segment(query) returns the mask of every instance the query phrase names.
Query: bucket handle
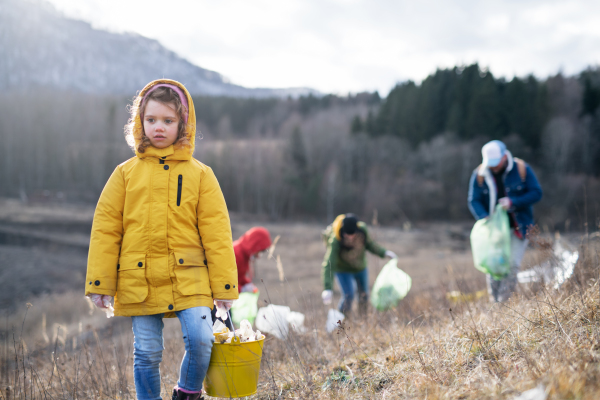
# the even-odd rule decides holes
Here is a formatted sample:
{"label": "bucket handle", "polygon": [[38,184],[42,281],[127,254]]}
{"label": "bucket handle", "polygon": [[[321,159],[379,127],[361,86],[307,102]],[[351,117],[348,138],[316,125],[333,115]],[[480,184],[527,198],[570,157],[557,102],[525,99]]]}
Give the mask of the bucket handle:
{"label": "bucket handle", "polygon": [[[228,309],[227,312],[229,318],[231,322],[231,327],[232,325],[234,337],[238,343],[242,341],[237,337],[235,330],[236,331],[233,321],[231,317],[230,311]],[[233,338],[232,341],[233,343]]]}

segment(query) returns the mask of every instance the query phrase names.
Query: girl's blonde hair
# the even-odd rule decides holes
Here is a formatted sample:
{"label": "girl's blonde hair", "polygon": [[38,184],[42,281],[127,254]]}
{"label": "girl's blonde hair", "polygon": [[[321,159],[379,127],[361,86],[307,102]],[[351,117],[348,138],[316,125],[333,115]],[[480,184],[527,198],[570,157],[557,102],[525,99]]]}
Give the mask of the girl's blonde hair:
{"label": "girl's blonde hair", "polygon": [[[186,131],[186,122],[184,116],[189,112],[182,103],[177,93],[172,89],[168,87],[158,87],[145,96],[136,96],[132,105],[128,109],[130,116],[124,132],[126,141],[131,149],[139,153],[143,153],[152,144],[144,132],[143,121],[143,115],[148,101],[153,100],[157,101],[168,106],[173,106],[179,117],[177,138],[173,144],[184,147],[190,147],[191,143]],[[137,130],[135,126],[138,117],[141,125]]]}

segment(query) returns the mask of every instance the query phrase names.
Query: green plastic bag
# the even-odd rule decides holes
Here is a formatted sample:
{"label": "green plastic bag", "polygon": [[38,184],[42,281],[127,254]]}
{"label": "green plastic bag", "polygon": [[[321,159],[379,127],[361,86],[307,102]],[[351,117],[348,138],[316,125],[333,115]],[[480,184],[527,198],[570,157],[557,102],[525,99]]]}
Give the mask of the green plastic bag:
{"label": "green plastic bag", "polygon": [[507,276],[510,271],[511,243],[511,237],[509,221],[507,213],[502,207],[496,207],[495,212],[487,219],[481,219],[476,222],[471,232],[470,240],[475,267],[482,272],[489,274],[495,279],[499,280]]}
{"label": "green plastic bag", "polygon": [[373,287],[370,300],[372,305],[379,311],[384,311],[396,307],[401,299],[407,295],[411,287],[412,281],[411,277],[403,271],[397,267],[397,259],[392,259],[385,265],[377,277]]}
{"label": "green plastic bag", "polygon": [[260,294],[261,293],[257,291],[256,293],[246,292],[240,293],[238,298],[233,304],[231,308],[231,317],[235,326],[239,327],[242,320],[247,320],[253,325],[258,311],[258,299]]}

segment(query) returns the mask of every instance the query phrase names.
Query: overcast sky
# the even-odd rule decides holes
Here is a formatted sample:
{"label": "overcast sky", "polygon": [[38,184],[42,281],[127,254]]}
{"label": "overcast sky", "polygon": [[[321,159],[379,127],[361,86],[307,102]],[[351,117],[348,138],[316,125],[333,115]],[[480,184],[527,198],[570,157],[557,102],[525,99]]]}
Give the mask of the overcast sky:
{"label": "overcast sky", "polygon": [[600,64],[600,0],[551,1],[527,0],[210,0],[48,0],[68,15],[89,21],[96,27],[117,31],[131,31],[155,39],[197,65],[220,72],[234,83],[249,87],[310,87],[325,92],[341,93],[378,90],[384,96],[398,82],[410,79],[419,81],[438,68],[478,62],[497,76],[523,76],[531,73],[542,78],[560,71],[573,75],[588,66]]}

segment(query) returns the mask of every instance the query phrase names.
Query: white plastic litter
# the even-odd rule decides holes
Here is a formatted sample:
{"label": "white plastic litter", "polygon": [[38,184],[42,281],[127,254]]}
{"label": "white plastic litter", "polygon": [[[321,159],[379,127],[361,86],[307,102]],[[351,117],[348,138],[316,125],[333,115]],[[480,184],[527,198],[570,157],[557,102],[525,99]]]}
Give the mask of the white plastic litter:
{"label": "white plastic litter", "polygon": [[336,309],[329,309],[326,324],[326,329],[328,333],[330,333],[334,331],[338,326],[338,321],[343,321],[345,317],[343,313]]}
{"label": "white plastic litter", "polygon": [[560,241],[557,241],[554,246],[554,256],[549,260],[528,270],[517,273],[517,278],[520,283],[538,282],[542,281],[546,283],[552,283],[554,289],[558,289],[561,285],[571,277],[574,271],[574,268],[578,260],[579,255],[577,251],[570,251],[564,248]]}
{"label": "white plastic litter", "polygon": [[241,342],[254,341],[255,339],[255,334],[253,330],[251,325],[248,320],[242,320],[240,324],[240,329],[236,330],[236,334],[240,337],[241,341]]}
{"label": "white plastic litter", "polygon": [[307,330],[303,325],[305,317],[302,313],[290,311],[290,308],[286,306],[274,305],[270,305],[259,309],[255,320],[255,324],[258,330],[271,334],[280,339],[286,338],[289,332],[290,324],[295,332],[303,333]]}
{"label": "white plastic litter", "polygon": [[217,319],[213,325],[213,333],[221,333],[226,327],[226,326],[221,320]]}
{"label": "white plastic litter", "polygon": [[299,333],[305,333],[306,331],[306,327],[304,327],[304,325],[305,315],[299,312],[297,312],[291,311],[286,318],[289,324],[292,328],[295,331]]}
{"label": "white plastic litter", "polygon": [[253,332],[252,326],[248,320],[242,320],[240,329],[235,330],[235,333],[230,331],[223,323],[218,320],[213,324],[213,332],[215,335],[215,341],[219,343],[231,343],[233,337],[236,336],[239,338],[241,343],[264,339],[262,338],[266,337],[259,331]]}
{"label": "white plastic litter", "polygon": [[544,385],[540,385],[536,387],[536,388],[528,390],[522,393],[518,396],[513,399],[515,400],[547,400],[547,396]]}
{"label": "white plastic litter", "polygon": [[287,318],[290,312],[290,308],[286,306],[272,305],[273,304],[259,308],[255,322],[256,327],[263,332],[271,334],[280,339],[287,337],[289,329],[289,325]]}
{"label": "white plastic litter", "polygon": [[104,305],[106,308],[102,310],[104,310],[107,316],[107,318],[110,318],[114,316],[114,309],[108,297],[103,297],[102,301]]}

